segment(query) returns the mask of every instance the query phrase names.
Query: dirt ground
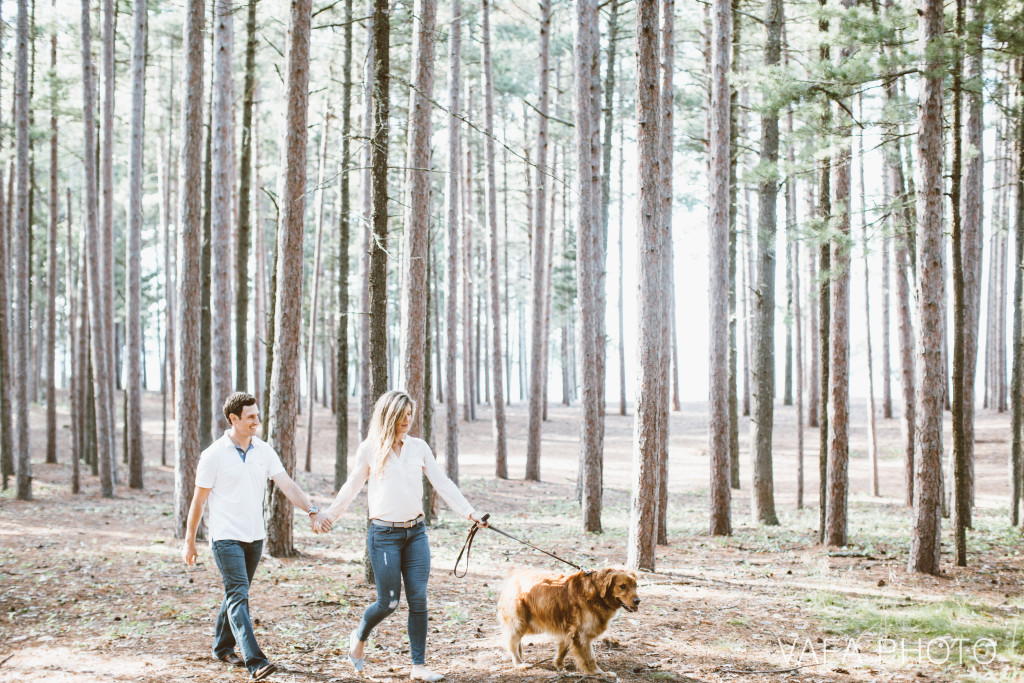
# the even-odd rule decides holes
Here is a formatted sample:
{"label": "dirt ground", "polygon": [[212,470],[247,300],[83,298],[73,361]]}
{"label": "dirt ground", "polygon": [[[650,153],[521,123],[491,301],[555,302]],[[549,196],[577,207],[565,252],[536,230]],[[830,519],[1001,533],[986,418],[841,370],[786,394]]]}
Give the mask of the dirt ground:
{"label": "dirt ground", "polygon": [[[750,521],[746,421],[741,429],[743,486],[732,494],[733,537],[708,536],[705,405],[692,403],[671,414],[669,545],[657,548],[657,572],[641,574],[639,613],[619,613],[595,648],[599,664],[623,681],[877,681],[1024,680],[1016,627],[1024,626],[1020,534],[1007,523],[1009,417],[983,411],[977,419],[977,507],[968,568],[953,567],[949,521],[945,520],[942,576],[917,576],[906,571],[910,518],[904,499],[899,421],[879,419],[881,498],[870,495],[864,406],[853,406],[849,547],[829,550],[817,545],[817,433],[805,433],[805,510],[796,509],[796,429],[794,408],[777,406],[774,449],[775,499],[781,526],[759,527]],[[85,473],[82,494],[70,495],[68,449],[62,446],[59,465],[44,465],[43,410],[33,406],[34,501],[15,501],[11,487],[0,498],[0,681],[245,681],[246,674],[211,659],[211,633],[221,595],[219,577],[208,548],[201,546],[198,566],[185,568],[172,530],[173,466],[161,466],[160,396],[148,394],[145,407],[146,489],[138,492],[119,485],[113,501],[99,498],[97,479]],[[610,414],[607,419],[603,534],[582,533],[574,497],[579,423],[578,410],[552,403],[543,438],[542,483],[524,482],[526,411],[521,401],[509,407],[509,481],[494,479],[489,412],[485,406],[474,423],[460,422],[460,469],[462,490],[498,527],[587,567],[624,564],[629,512],[633,417]],[[344,653],[346,638],[375,593],[363,580],[365,492],[326,536],[313,536],[301,515],[296,517],[297,558],[263,558],[250,595],[259,642],[281,669],[273,681],[343,681],[355,679]],[[445,510],[430,531],[432,554],[428,664],[457,682],[579,680],[575,670],[555,671],[553,644],[540,636],[526,639],[525,654],[536,666],[517,672],[501,649],[494,607],[502,579],[514,566],[562,570],[556,561],[488,531],[478,534],[467,578],[454,578],[450,572],[468,526]],[[980,624],[958,656],[941,657],[933,635],[923,644],[911,626],[869,624],[852,633],[848,621],[872,604],[881,614],[953,604],[948,623],[965,625],[968,614]],[[368,648],[366,678],[379,681],[407,680],[409,660],[404,601],[399,611],[375,630]],[[296,479],[323,506],[332,496],[334,420],[320,407],[315,412],[313,473],[298,473]],[[62,406],[60,439],[68,440],[66,405]]]}

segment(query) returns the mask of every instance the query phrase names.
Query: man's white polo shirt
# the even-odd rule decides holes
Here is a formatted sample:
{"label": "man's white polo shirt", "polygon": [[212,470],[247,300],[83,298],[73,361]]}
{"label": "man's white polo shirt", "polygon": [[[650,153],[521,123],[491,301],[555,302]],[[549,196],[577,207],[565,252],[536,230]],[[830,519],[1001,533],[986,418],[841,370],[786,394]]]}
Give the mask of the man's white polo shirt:
{"label": "man's white polo shirt", "polygon": [[202,452],[197,468],[195,486],[212,489],[207,502],[210,508],[209,522],[211,543],[218,540],[234,540],[248,542],[264,539],[266,535],[263,513],[263,504],[268,480],[285,470],[277,454],[269,444],[255,437],[244,462],[230,437],[226,433]]}

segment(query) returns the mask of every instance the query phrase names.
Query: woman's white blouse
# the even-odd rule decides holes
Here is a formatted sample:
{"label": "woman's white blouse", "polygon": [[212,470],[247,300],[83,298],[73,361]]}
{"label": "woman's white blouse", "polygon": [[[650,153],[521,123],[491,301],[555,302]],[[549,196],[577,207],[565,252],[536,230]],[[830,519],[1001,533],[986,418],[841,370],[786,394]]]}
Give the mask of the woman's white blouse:
{"label": "woman's white blouse", "polygon": [[326,513],[335,521],[354,499],[365,482],[369,481],[368,494],[369,517],[392,522],[405,522],[423,514],[422,501],[423,489],[422,478],[424,474],[438,493],[457,514],[468,519],[475,510],[437,463],[428,444],[422,439],[406,436],[399,456],[393,450],[380,477],[371,476],[372,463],[375,455],[373,446],[367,441],[362,442],[357,449],[354,469]]}

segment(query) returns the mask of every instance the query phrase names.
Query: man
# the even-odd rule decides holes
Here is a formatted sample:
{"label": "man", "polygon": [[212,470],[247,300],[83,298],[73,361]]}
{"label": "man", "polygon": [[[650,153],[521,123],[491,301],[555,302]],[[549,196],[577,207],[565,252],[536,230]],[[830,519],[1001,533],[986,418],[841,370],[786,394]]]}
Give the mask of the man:
{"label": "man", "polygon": [[[261,555],[265,533],[263,505],[268,479],[272,479],[289,501],[309,515],[311,524],[323,518],[318,509],[287,473],[274,449],[254,435],[261,429],[257,398],[249,394],[236,391],[225,400],[223,412],[232,427],[201,454],[196,474],[195,489],[189,512],[182,556],[187,566],[195,563],[197,556],[195,541],[198,526],[206,501],[210,504],[209,529],[212,552],[223,580],[225,594],[216,624],[213,648],[215,658],[235,666],[245,666],[255,680],[263,680],[275,672],[278,667],[269,661],[256,642],[249,612],[248,598],[249,588]],[[241,651],[241,657],[234,651],[236,643]]]}

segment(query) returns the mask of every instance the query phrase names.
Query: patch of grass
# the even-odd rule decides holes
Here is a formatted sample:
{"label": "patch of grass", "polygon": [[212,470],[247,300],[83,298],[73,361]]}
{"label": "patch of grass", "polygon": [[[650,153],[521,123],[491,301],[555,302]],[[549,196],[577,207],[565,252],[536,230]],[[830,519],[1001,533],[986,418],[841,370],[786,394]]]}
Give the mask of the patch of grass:
{"label": "patch of grass", "polygon": [[854,598],[830,592],[819,592],[806,595],[805,600],[812,611],[822,618],[831,633],[861,640],[881,657],[940,665],[973,666],[982,680],[1002,680],[985,677],[995,674],[1007,664],[1018,672],[1024,663],[1024,618],[1016,610],[1012,613],[982,605],[960,597],[925,603],[902,599]]}
{"label": "patch of grass", "polygon": [[726,621],[726,624],[738,627],[745,627],[749,625],[748,620],[741,618],[733,618]]}

